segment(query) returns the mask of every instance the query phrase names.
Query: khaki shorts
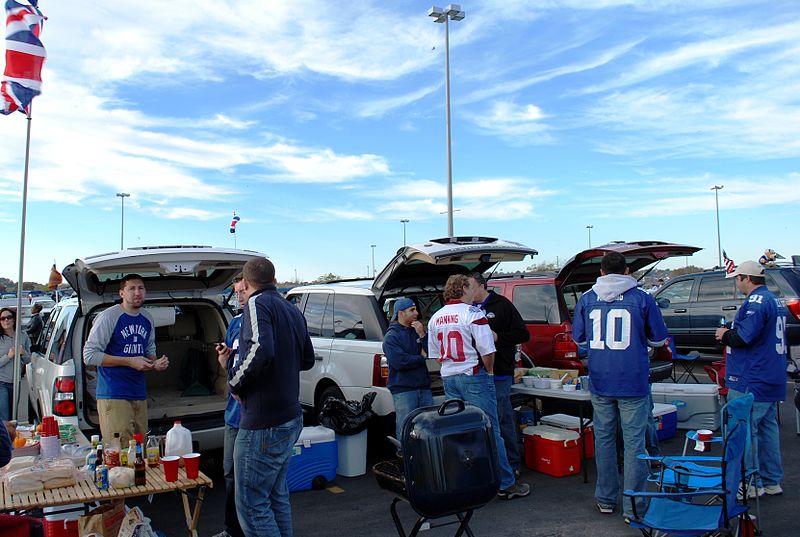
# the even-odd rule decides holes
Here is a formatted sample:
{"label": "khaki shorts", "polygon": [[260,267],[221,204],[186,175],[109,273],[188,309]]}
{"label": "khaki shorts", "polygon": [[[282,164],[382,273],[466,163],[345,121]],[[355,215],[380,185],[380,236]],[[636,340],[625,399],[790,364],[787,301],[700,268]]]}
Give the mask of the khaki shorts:
{"label": "khaki shorts", "polygon": [[97,399],[97,406],[102,438],[104,442],[112,438],[115,433],[120,433],[121,446],[127,446],[135,433],[146,435],[148,427],[147,406],[147,400],[135,401],[108,399]]}

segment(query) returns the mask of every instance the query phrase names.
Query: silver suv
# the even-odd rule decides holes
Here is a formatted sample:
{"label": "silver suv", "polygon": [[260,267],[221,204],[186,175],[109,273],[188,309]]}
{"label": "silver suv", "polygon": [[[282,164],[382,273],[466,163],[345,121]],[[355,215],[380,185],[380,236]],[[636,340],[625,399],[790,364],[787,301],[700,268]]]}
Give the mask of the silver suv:
{"label": "silver suv", "polygon": [[218,367],[214,345],[223,339],[233,311],[223,306],[220,294],[249,259],[264,255],[257,252],[199,246],[171,246],[134,248],[77,260],[63,270],[63,275],[77,293],[78,297],[60,301],[47,321],[26,371],[29,384],[29,416],[54,415],[59,422],[71,424],[86,431],[99,429],[95,395],[97,373],[95,366],[86,366],[82,360],[83,348],[94,320],[99,313],[119,301],[119,281],[126,274],[137,273],[143,276],[147,289],[145,307],[154,319],[157,355],[166,354],[171,360],[167,372],[146,374],[147,381],[149,425],[154,434],[163,434],[177,418],[191,430],[200,450],[223,447],[223,417],[227,399],[227,375]]}
{"label": "silver suv", "polygon": [[[403,247],[374,280],[360,280],[304,286],[291,289],[286,296],[304,313],[315,351],[316,363],[313,369],[300,373],[300,403],[318,412],[325,400],[332,397],[359,400],[368,392],[378,392],[372,408],[380,417],[394,413],[393,401],[386,385],[388,370],[382,348],[382,343],[395,300],[403,295],[413,298],[420,313],[420,319],[424,324],[443,305],[442,294],[445,282],[450,275],[489,271],[501,261],[522,261],[526,256],[538,254],[536,250],[518,243],[483,237],[457,237],[431,240],[423,244]],[[432,387],[435,394],[443,392],[436,362],[428,361],[434,383]]]}

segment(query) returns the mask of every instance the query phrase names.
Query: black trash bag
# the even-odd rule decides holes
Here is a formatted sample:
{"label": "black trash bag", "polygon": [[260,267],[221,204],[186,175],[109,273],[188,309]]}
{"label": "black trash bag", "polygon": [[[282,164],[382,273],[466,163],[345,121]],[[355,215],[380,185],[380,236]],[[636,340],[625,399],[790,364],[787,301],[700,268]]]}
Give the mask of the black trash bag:
{"label": "black trash bag", "polygon": [[349,401],[333,398],[326,401],[318,416],[320,424],[331,429],[336,433],[342,435],[354,435],[366,430],[375,414],[372,410],[372,405],[377,394],[376,392],[369,392],[363,397],[361,402],[355,401]]}

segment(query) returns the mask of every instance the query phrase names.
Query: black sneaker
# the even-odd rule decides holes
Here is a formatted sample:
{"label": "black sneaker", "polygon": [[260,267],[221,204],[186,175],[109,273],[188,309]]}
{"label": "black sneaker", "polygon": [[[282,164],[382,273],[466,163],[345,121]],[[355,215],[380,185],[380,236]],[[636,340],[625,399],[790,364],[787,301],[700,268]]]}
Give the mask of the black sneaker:
{"label": "black sneaker", "polygon": [[605,504],[603,504],[598,502],[597,505],[598,508],[601,514],[613,514],[615,507],[616,506]]}
{"label": "black sneaker", "polygon": [[530,486],[526,483],[515,482],[515,484],[508,488],[499,490],[497,494],[498,497],[503,500],[510,500],[515,498],[528,496],[530,493]]}

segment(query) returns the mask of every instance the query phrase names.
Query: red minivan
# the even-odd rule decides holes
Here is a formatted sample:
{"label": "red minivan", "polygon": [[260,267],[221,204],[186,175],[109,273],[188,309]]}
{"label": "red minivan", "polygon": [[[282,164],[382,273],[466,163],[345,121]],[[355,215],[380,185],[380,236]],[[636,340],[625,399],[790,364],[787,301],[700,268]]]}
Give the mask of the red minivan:
{"label": "red minivan", "polygon": [[585,367],[578,354],[578,349],[572,338],[571,327],[574,309],[583,292],[590,289],[600,275],[600,259],[608,252],[615,251],[623,254],[632,273],[648,268],[652,270],[655,264],[666,258],[680,256],[689,256],[701,249],[696,247],[655,241],[614,242],[583,251],[572,258],[556,273],[503,276],[492,277],[488,282],[488,287],[512,301],[525,321],[531,336],[528,342],[522,345],[522,352],[537,366],[580,370],[580,374],[585,374]]}

